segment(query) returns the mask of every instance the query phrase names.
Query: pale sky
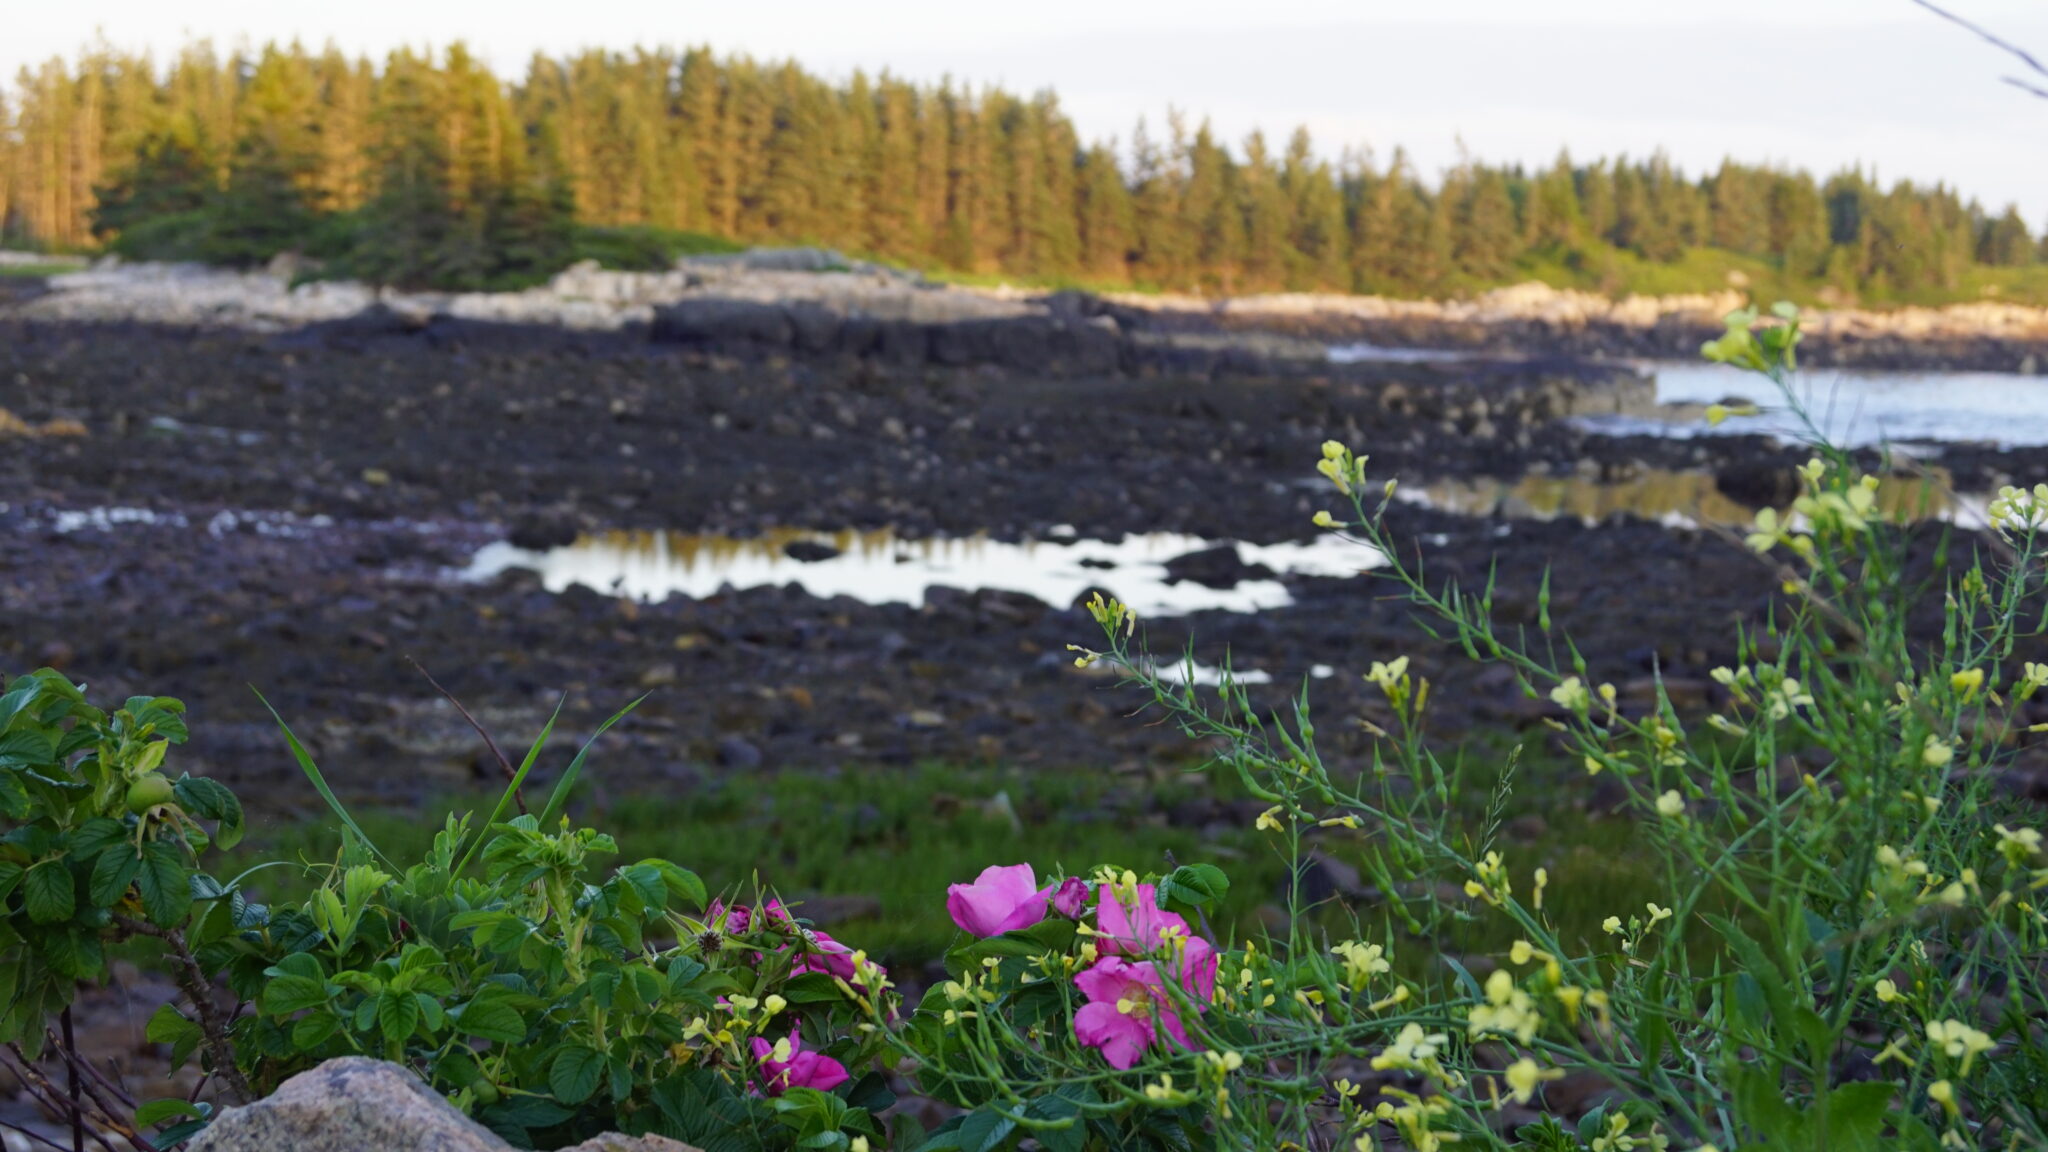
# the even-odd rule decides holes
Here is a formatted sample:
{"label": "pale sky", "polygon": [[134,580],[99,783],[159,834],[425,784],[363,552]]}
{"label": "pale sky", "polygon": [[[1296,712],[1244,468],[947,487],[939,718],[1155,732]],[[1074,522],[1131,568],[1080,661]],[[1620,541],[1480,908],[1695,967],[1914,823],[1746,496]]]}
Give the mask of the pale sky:
{"label": "pale sky", "polygon": [[[1996,207],[2017,200],[2037,232],[2048,222],[2048,103],[1999,82],[2018,62],[1904,0],[1066,0],[494,0],[75,0],[0,0],[0,76],[52,55],[71,55],[98,31],[117,47],[152,50],[161,60],[189,38],[209,37],[222,47],[289,38],[378,55],[400,43],[426,47],[463,39],[503,74],[517,76],[533,51],[699,44],[769,59],[789,58],[835,78],[857,69],[1057,91],[1086,137],[1127,137],[1141,114],[1157,129],[1169,105],[1209,118],[1227,141],[1260,127],[1277,141],[1307,123],[1325,153],[1365,144],[1383,158],[1402,144],[1430,175],[1454,161],[1459,139],[1480,159],[1546,164],[1562,146],[1581,158],[1664,149],[1694,174],[1724,157],[1788,162],[1820,171],[1860,160],[1889,179],[1944,180]],[[2048,0],[1948,0],[1949,7],[2048,59]]]}

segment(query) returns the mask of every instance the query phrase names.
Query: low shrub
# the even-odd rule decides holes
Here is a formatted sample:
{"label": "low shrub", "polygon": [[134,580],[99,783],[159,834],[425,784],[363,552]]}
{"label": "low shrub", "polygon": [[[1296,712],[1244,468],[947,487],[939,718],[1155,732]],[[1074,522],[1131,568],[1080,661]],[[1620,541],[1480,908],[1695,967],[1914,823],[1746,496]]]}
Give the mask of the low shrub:
{"label": "low shrub", "polygon": [[[1267,713],[1227,673],[1215,691],[1160,672],[1128,607],[1098,596],[1089,606],[1104,638],[1076,659],[1120,668],[1158,711],[1219,753],[1212,768],[1265,805],[1254,824],[1289,867],[1285,916],[1251,937],[1222,918],[1231,878],[1209,863],[1041,874],[1029,863],[996,864],[948,890],[946,975],[902,1013],[888,972],[760,890],[712,896],[694,873],[657,858],[599,871],[613,839],[563,817],[590,745],[577,754],[538,813],[526,813],[522,784],[553,729],[544,730],[487,816],[450,816],[417,860],[393,861],[337,801],[296,739],[291,748],[344,834],[308,898],[271,907],[201,866],[241,832],[240,809],[224,787],[162,770],[185,729],[175,700],[137,698],[108,713],[49,670],[13,680],[0,700],[0,983],[7,1062],[42,1100],[144,1147],[173,1145],[210,1116],[197,1100],[127,1102],[112,1085],[56,1086],[33,1060],[79,982],[103,978],[110,945],[155,941],[187,996],[152,1019],[149,1033],[244,1097],[332,1055],[369,1054],[401,1062],[516,1144],[555,1148],[605,1128],[669,1134],[711,1149],[1091,1150],[1524,1148],[1560,1152],[2037,1147],[2048,1141],[2041,891],[2048,883],[2037,813],[2002,798],[1996,768],[2033,733],[2028,702],[2048,687],[2048,659],[2025,660],[2048,620],[2041,579],[2048,487],[2001,492],[1974,549],[1888,523],[1871,476],[1813,431],[1817,447],[1791,509],[1763,509],[1743,540],[1783,591],[1761,628],[1741,632],[1710,712],[1687,715],[1660,688],[1649,706],[1630,705],[1551,627],[1546,579],[1533,633],[1505,637],[1491,619],[1493,586],[1431,585],[1385,526],[1396,485],[1335,441],[1316,466],[1349,509],[1314,518],[1383,555],[1382,578],[1469,659],[1502,663],[1549,710],[1547,737],[1588,774],[1615,781],[1641,857],[1663,885],[1642,907],[1600,907],[1498,835],[1517,783],[1512,753],[1479,829],[1462,820],[1419,664],[1389,652],[1364,673],[1387,701],[1367,764],[1325,760],[1306,693]],[[1797,312],[1738,313],[1708,355],[1767,375],[1796,410]],[[1376,901],[1311,900],[1306,879],[1320,852],[1363,860]],[[954,1112],[931,1132],[893,1106],[893,1075]],[[1475,924],[1511,942],[1491,956],[1455,955],[1440,941]]]}

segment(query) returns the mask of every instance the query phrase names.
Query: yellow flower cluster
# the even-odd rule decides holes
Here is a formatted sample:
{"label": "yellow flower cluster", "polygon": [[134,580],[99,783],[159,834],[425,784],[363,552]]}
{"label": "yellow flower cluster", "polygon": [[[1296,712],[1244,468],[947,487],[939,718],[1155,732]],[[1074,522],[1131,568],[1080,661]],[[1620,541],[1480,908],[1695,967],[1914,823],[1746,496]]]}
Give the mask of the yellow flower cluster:
{"label": "yellow flower cluster", "polygon": [[1995,531],[2008,535],[2023,534],[2035,530],[2048,521],[2048,484],[2038,484],[2030,491],[2011,486],[2002,487],[1987,509],[1988,520]]}
{"label": "yellow flower cluster", "polygon": [[1485,857],[1474,865],[1475,879],[1466,881],[1464,891],[1468,897],[1481,899],[1498,907],[1512,892],[1512,883],[1501,854],[1496,851],[1489,851]]}
{"label": "yellow flower cluster", "polygon": [[1334,947],[1331,952],[1343,960],[1347,981],[1354,991],[1362,990],[1373,976],[1390,972],[1392,967],[1381,944],[1367,944],[1357,941],[1347,941]]}
{"label": "yellow flower cluster", "polygon": [[1346,496],[1350,496],[1364,484],[1365,467],[1370,459],[1366,454],[1355,454],[1340,441],[1328,440],[1322,445],[1322,458],[1317,465],[1317,471],[1326,477]]}
{"label": "yellow flower cluster", "polygon": [[1957,1075],[1967,1077],[1976,1056],[1992,1050],[1996,1045],[1988,1034],[1955,1019],[1927,1022],[1926,1029],[1930,1044],[1939,1052],[1951,1059],[1961,1060]]}
{"label": "yellow flower cluster", "polygon": [[1669,1140],[1653,1124],[1646,1133],[1638,1135],[1631,1132],[1631,1121],[1625,1113],[1618,1111],[1607,1116],[1604,1133],[1591,1141],[1591,1152],[1631,1152],[1639,1148],[1655,1152],[1665,1152],[1669,1147]]}
{"label": "yellow flower cluster", "polygon": [[1532,997],[1517,985],[1512,975],[1503,968],[1490,974],[1485,985],[1485,1002],[1475,1006],[1468,1013],[1467,1020],[1470,1037],[1475,1040],[1489,1033],[1512,1035],[1524,1045],[1531,1041],[1544,1021]]}
{"label": "yellow flower cluster", "polygon": [[1112,598],[1106,600],[1099,591],[1093,594],[1085,606],[1093,619],[1109,633],[1121,632],[1127,636],[1133,633],[1137,622],[1137,614],[1122,601]]}

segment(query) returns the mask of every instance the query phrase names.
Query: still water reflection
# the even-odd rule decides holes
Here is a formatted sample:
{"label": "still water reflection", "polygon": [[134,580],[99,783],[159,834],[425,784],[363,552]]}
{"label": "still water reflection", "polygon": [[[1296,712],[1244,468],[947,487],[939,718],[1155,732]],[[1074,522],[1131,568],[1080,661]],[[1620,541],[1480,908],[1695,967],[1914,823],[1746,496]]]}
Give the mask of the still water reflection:
{"label": "still water reflection", "polygon": [[[1955,372],[1857,371],[1821,368],[1802,371],[1795,383],[1797,397],[1829,440],[1845,446],[1867,446],[1887,442],[1919,443],[1984,442],[2010,446],[2048,445],[2048,378],[2001,373]],[[1764,434],[1790,440],[1805,438],[1806,428],[1785,408],[1785,398],[1764,378],[1723,365],[1677,362],[1652,364],[1657,404],[1683,406],[1666,415],[1580,417],[1581,426],[1608,433],[1665,435]],[[1750,401],[1766,409],[1761,416],[1731,420],[1710,429],[1699,416],[1699,407],[1729,400]]]}
{"label": "still water reflection", "polygon": [[[1578,476],[1529,476],[1516,479],[1462,478],[1401,487],[1396,497],[1422,506],[1463,515],[1541,520],[1574,519],[1591,525],[1617,515],[1630,515],[1676,527],[1749,525],[1757,508],[1723,494],[1712,475],[1701,472],[1646,469],[1626,478],[1598,481]],[[1970,527],[1982,526],[1986,502],[1980,497],[1953,494],[1937,471],[1932,480],[1888,479],[1878,489],[1878,504],[1891,520],[1942,519]]]}
{"label": "still water reflection", "polygon": [[[903,540],[886,531],[828,534],[780,531],[745,539],[676,533],[618,532],[589,536],[569,546],[538,553],[500,542],[479,550],[463,577],[483,581],[510,569],[533,570],[551,592],[578,585],[638,600],[658,600],[675,594],[700,599],[723,589],[795,584],[817,597],[849,596],[864,602],[921,605],[932,586],[1019,592],[1062,607],[1092,588],[1104,588],[1146,615],[1173,615],[1206,610],[1249,612],[1287,605],[1291,597],[1280,579],[1260,576],[1220,588],[1169,578],[1166,561],[1219,544],[1203,537],[1163,533],[1128,536],[1122,540],[1056,539],[1008,543],[981,537]],[[1326,534],[1306,543],[1232,546],[1245,564],[1270,568],[1275,575],[1349,576],[1377,565],[1381,557],[1365,547]],[[792,558],[789,547],[821,544],[837,553],[807,562]]]}

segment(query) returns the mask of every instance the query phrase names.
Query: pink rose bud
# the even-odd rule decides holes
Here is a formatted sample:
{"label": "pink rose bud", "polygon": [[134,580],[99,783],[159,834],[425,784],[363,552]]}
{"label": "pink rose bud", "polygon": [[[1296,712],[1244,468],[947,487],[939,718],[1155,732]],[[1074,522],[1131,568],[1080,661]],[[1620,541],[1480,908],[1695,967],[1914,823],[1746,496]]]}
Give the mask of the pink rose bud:
{"label": "pink rose bud", "polygon": [[1052,908],[1064,917],[1077,920],[1082,917],[1089,891],[1087,883],[1078,877],[1067,877],[1052,893],[1050,900]]}

